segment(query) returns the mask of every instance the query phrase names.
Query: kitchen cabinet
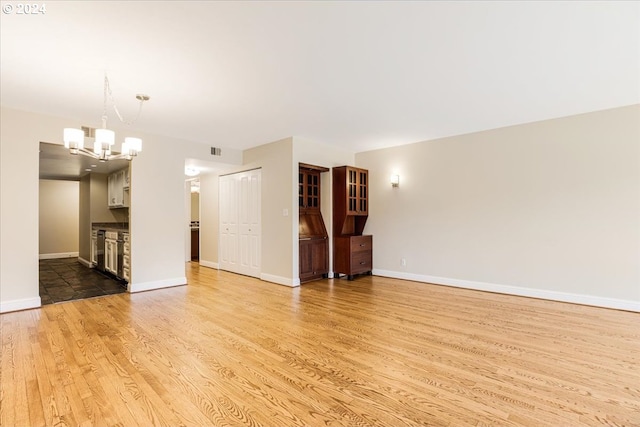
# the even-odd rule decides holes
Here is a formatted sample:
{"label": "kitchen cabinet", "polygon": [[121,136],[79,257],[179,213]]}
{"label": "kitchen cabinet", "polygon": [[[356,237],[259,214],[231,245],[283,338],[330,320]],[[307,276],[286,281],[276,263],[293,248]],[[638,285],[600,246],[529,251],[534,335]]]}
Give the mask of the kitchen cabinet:
{"label": "kitchen cabinet", "polygon": [[118,233],[116,232],[107,231],[105,234],[105,270],[115,275],[119,274],[118,273],[118,249],[117,245]]}
{"label": "kitchen cabinet", "polygon": [[123,259],[122,277],[120,277],[128,282],[130,281],[130,237],[129,233],[123,233],[123,254],[122,261]]}
{"label": "kitchen cabinet", "polygon": [[91,237],[90,258],[93,266],[97,265],[98,246],[97,239],[97,230],[92,230]]}
{"label": "kitchen cabinet", "polygon": [[112,209],[129,207],[129,171],[128,168],[113,173],[108,176],[108,207]]}
{"label": "kitchen cabinet", "polygon": [[329,276],[329,262],[328,235],[325,227],[320,208],[321,204],[321,173],[328,171],[328,168],[304,164],[299,164],[299,171],[299,270],[300,283]]}
{"label": "kitchen cabinet", "polygon": [[334,167],[332,171],[333,185],[333,226],[334,248],[334,272],[336,278],[341,274],[346,274],[351,281],[354,275],[364,273],[372,273],[372,236],[364,236],[363,232],[368,216],[368,170],[349,166]]}

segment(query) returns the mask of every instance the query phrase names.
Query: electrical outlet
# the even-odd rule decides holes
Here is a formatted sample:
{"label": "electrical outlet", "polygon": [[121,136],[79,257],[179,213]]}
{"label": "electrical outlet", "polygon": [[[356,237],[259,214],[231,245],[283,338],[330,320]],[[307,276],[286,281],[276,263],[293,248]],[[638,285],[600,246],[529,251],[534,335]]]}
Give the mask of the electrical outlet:
{"label": "electrical outlet", "polygon": [[401,260],[401,266],[405,267],[406,265],[406,260],[407,259],[403,258]]}
{"label": "electrical outlet", "polygon": [[288,216],[289,214],[289,213],[288,209],[284,208],[286,209],[283,209],[282,213],[284,217]]}

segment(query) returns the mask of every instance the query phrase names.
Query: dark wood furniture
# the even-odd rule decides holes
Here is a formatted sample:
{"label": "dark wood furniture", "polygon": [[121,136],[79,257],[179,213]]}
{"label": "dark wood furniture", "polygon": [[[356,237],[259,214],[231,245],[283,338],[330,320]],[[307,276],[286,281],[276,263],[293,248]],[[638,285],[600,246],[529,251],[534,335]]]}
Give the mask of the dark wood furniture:
{"label": "dark wood furniture", "polygon": [[327,168],[300,163],[299,168],[299,275],[300,283],[327,277],[329,268],[328,234],[320,211],[321,189],[321,173],[330,170]]}
{"label": "dark wood furniture", "polygon": [[365,273],[371,274],[372,268],[372,236],[363,234],[364,227],[368,218],[368,170],[348,166],[334,167],[332,171],[333,183],[333,226],[334,248],[334,277],[339,277],[339,274],[346,274],[351,281],[354,275]]}

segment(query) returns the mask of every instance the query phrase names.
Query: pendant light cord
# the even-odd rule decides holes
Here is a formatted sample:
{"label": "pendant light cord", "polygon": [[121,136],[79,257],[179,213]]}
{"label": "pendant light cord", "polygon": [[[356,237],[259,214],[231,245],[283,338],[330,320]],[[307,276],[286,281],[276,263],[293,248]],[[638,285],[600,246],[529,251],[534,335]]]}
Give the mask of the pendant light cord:
{"label": "pendant light cord", "polygon": [[128,126],[132,125],[137,121],[140,116],[142,109],[143,103],[150,98],[144,95],[137,95],[136,98],[140,100],[140,101],[137,113],[134,119],[130,121],[126,121],[121,114],[118,109],[115,100],[113,96],[108,77],[105,72],[104,87],[104,96],[103,121],[103,127],[106,128],[107,112],[107,98],[111,101],[114,110],[119,120],[124,124]]}

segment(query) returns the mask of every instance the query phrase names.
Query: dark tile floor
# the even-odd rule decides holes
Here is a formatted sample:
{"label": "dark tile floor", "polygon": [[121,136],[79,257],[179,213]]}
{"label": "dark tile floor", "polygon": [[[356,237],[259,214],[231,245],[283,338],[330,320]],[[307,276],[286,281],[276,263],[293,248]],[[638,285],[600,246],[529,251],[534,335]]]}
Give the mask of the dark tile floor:
{"label": "dark tile floor", "polygon": [[94,269],[89,268],[78,262],[77,258],[65,258],[61,259],[39,260],[39,280],[41,303],[43,305],[59,302],[93,297],[126,292],[126,285]]}

